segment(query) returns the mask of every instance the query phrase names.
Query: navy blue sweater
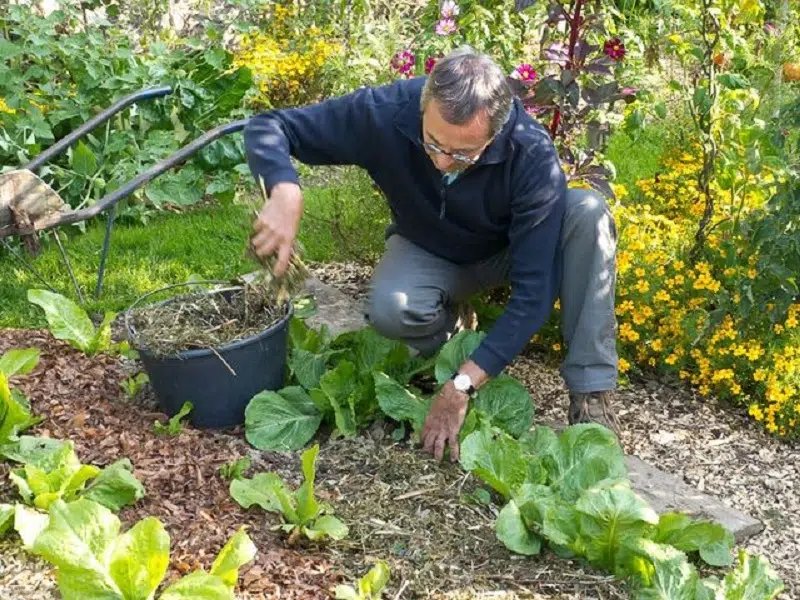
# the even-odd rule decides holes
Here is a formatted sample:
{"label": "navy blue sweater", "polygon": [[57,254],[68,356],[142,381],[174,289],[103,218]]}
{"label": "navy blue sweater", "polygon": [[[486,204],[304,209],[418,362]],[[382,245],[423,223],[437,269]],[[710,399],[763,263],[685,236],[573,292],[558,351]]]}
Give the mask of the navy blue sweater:
{"label": "navy blue sweater", "polygon": [[511,297],[504,311],[471,358],[492,377],[499,374],[550,316],[560,277],[559,240],[565,204],[566,180],[553,144],[546,130],[532,119],[516,100],[509,120],[475,165],[468,168],[451,184],[446,186],[421,145],[420,97],[424,76],[379,87],[363,88],[349,94],[304,107],[270,111],[252,117],[244,132],[248,163],[255,178],[262,176],[268,191],[279,182],[300,182],[289,156],[309,165],[357,165],[365,169],[388,198],[395,231],[426,250],[459,264],[475,263],[509,247],[512,259],[510,274]]}

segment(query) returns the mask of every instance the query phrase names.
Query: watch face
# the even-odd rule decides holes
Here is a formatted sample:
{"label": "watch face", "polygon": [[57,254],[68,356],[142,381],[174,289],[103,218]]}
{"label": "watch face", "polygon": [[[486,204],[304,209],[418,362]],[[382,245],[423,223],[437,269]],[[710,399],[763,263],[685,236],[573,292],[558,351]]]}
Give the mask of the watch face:
{"label": "watch face", "polygon": [[462,391],[466,391],[471,385],[471,381],[468,375],[460,374],[454,380],[454,384],[457,390]]}

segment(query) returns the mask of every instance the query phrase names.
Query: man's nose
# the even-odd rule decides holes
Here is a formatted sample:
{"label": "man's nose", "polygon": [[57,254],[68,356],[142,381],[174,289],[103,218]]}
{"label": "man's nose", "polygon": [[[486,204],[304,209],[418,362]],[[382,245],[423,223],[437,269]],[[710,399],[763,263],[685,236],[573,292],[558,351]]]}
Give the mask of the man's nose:
{"label": "man's nose", "polygon": [[444,154],[436,154],[434,160],[434,162],[438,170],[446,170],[453,166],[454,162],[452,158]]}

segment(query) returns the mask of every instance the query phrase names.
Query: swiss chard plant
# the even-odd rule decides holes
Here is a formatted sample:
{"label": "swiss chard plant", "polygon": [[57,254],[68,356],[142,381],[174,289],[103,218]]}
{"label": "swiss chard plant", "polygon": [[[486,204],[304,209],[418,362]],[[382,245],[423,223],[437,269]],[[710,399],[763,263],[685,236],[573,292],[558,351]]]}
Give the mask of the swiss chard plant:
{"label": "swiss chard plant", "polygon": [[167,424],[163,424],[159,420],[154,421],[153,428],[155,433],[159,435],[171,436],[175,436],[181,433],[183,426],[181,421],[190,413],[193,408],[193,402],[187,401],[182,404],[181,408],[176,414],[169,418]]}
{"label": "swiss chard plant", "polygon": [[315,496],[316,461],[320,446],[314,445],[303,452],[301,459],[304,481],[296,491],[291,491],[281,477],[275,473],[260,473],[251,479],[234,479],[230,485],[230,494],[244,509],[256,505],[267,511],[280,514],[283,522],[275,527],[288,533],[290,543],[294,543],[302,536],[314,541],[330,538],[338,540],[347,536],[349,532],[348,526],[332,514],[333,510],[332,506],[318,501]]}
{"label": "swiss chard plant", "polygon": [[[51,505],[45,522],[41,522],[30,546],[32,553],[42,557],[56,568],[59,591],[64,600],[85,600],[89,598],[103,598],[109,600],[133,600],[154,599],[169,566],[170,537],[159,520],[153,517],[144,518],[122,534],[118,517],[102,505],[87,499],[81,499],[68,503],[58,499]],[[205,598],[235,600],[234,591],[238,578],[239,569],[253,559],[258,551],[242,527],[229,540],[214,560],[210,571],[199,569],[168,586],[158,596],[159,600],[180,600]]]}
{"label": "swiss chard plant", "polygon": [[75,452],[73,442],[22,436],[15,445],[4,453],[7,458],[22,463],[21,467],[12,469],[9,476],[17,488],[24,502],[46,511],[52,503],[58,500],[70,502],[81,497],[95,501],[116,513],[123,507],[136,502],[145,496],[145,489],[132,472],[130,459],[121,459],[103,469],[81,463]]}

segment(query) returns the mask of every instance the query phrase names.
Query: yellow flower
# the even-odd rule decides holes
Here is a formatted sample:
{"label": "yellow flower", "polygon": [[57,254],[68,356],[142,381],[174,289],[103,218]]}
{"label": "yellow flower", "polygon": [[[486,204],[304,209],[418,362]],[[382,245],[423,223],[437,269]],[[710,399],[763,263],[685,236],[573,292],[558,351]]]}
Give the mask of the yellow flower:
{"label": "yellow flower", "polygon": [[0,113],[4,113],[13,115],[16,114],[16,110],[8,106],[8,105],[3,97],[0,97]]}
{"label": "yellow flower", "polygon": [[555,344],[552,344],[552,348],[554,351],[559,352],[561,349],[561,344],[557,343],[553,343]]}
{"label": "yellow flower", "polygon": [[619,368],[620,371],[624,373],[630,370],[630,363],[624,358],[619,358],[618,364]]}

